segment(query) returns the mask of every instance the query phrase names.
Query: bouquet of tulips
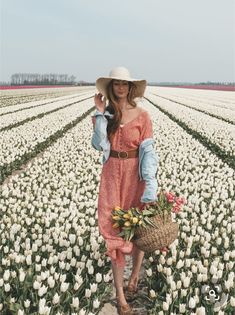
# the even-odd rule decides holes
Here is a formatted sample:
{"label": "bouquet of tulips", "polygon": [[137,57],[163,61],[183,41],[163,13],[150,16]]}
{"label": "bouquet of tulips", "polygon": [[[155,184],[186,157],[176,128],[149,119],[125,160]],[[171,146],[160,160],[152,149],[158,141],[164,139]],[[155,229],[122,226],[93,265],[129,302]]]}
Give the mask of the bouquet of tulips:
{"label": "bouquet of tulips", "polygon": [[[119,235],[125,240],[130,241],[135,239],[135,235],[137,231],[142,231],[144,230],[149,232],[149,229],[151,226],[154,233],[153,229],[157,229],[160,231],[164,223],[169,222],[169,216],[171,218],[171,213],[177,213],[180,211],[181,207],[186,201],[183,197],[178,197],[172,192],[168,192],[162,189],[157,194],[157,201],[151,204],[147,204],[143,210],[141,210],[137,207],[133,207],[129,209],[125,210],[118,206],[113,209],[111,213],[114,228],[118,228],[120,231]],[[156,218],[161,218],[161,220],[153,220]]]}
{"label": "bouquet of tulips", "polygon": [[135,229],[139,226],[145,226],[148,224],[154,226],[154,225],[149,218],[154,215],[154,211],[150,208],[149,210],[145,209],[142,211],[137,208],[132,207],[127,211],[122,209],[118,206],[112,210],[112,218],[114,222],[113,227],[115,228],[119,228],[122,230],[121,231],[118,235],[124,238],[125,240],[130,241],[133,237],[135,233]]}

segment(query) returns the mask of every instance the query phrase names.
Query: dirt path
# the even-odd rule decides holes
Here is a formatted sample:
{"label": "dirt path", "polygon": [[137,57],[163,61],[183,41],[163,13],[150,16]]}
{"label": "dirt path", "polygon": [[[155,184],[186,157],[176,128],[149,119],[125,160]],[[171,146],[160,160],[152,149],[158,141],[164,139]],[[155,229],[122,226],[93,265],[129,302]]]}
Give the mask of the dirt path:
{"label": "dirt path", "polygon": [[[144,261],[143,261],[140,273],[139,283],[138,288],[139,286],[139,291],[138,296],[136,300],[129,304],[134,307],[136,314],[141,315],[148,315],[147,311],[144,306],[144,299],[143,295],[148,293],[147,292],[147,288],[143,286],[145,270],[144,267]],[[114,282],[112,283],[113,289],[111,295],[105,304],[102,309],[99,313],[99,315],[118,315],[116,307],[116,295],[115,291]],[[126,256],[127,265],[126,266],[124,272],[124,284],[128,285],[127,284],[131,273],[132,267],[132,265],[131,256]]]}

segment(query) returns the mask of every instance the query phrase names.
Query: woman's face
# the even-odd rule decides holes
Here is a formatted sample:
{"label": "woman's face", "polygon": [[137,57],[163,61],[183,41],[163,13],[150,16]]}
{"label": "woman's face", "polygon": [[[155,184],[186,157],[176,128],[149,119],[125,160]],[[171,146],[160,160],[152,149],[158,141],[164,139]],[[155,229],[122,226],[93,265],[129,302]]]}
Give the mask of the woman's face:
{"label": "woman's face", "polygon": [[128,81],[122,80],[113,80],[113,91],[116,97],[121,98],[119,99],[123,98],[127,98],[127,97],[129,90],[129,86]]}

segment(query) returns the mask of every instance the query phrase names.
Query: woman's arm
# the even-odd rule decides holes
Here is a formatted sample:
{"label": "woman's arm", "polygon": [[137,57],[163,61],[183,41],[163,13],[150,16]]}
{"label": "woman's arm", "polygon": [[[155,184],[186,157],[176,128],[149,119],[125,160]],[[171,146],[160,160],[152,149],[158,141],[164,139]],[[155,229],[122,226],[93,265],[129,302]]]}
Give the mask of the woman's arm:
{"label": "woman's arm", "polygon": [[141,202],[148,203],[155,202],[157,199],[157,189],[158,187],[156,175],[158,167],[158,163],[159,157],[157,153],[155,152],[154,147],[153,128],[151,119],[147,111],[147,114],[143,122],[143,126],[141,134],[141,141],[139,149],[139,174],[140,180],[145,180],[146,184],[144,192],[141,198]]}
{"label": "woman's arm", "polygon": [[93,128],[93,132],[92,136],[91,143],[93,147],[94,148],[99,151],[102,151],[107,148],[108,143],[106,142],[108,141],[107,136],[107,119],[104,115],[103,113],[102,113],[98,110],[97,109],[93,117],[92,115]]}

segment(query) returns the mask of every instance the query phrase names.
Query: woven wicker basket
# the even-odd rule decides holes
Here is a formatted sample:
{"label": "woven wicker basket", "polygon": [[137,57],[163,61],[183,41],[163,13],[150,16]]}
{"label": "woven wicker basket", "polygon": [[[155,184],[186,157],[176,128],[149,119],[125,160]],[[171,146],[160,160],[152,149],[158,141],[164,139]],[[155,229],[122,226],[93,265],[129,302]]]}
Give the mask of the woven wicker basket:
{"label": "woven wicker basket", "polygon": [[178,236],[178,223],[172,221],[171,214],[166,213],[164,217],[162,215],[158,215],[151,217],[151,221],[152,221],[158,225],[158,227],[152,227],[150,224],[145,227],[138,227],[135,232],[135,237],[134,235],[133,241],[139,249],[145,252],[153,252],[158,249],[169,246]]}

